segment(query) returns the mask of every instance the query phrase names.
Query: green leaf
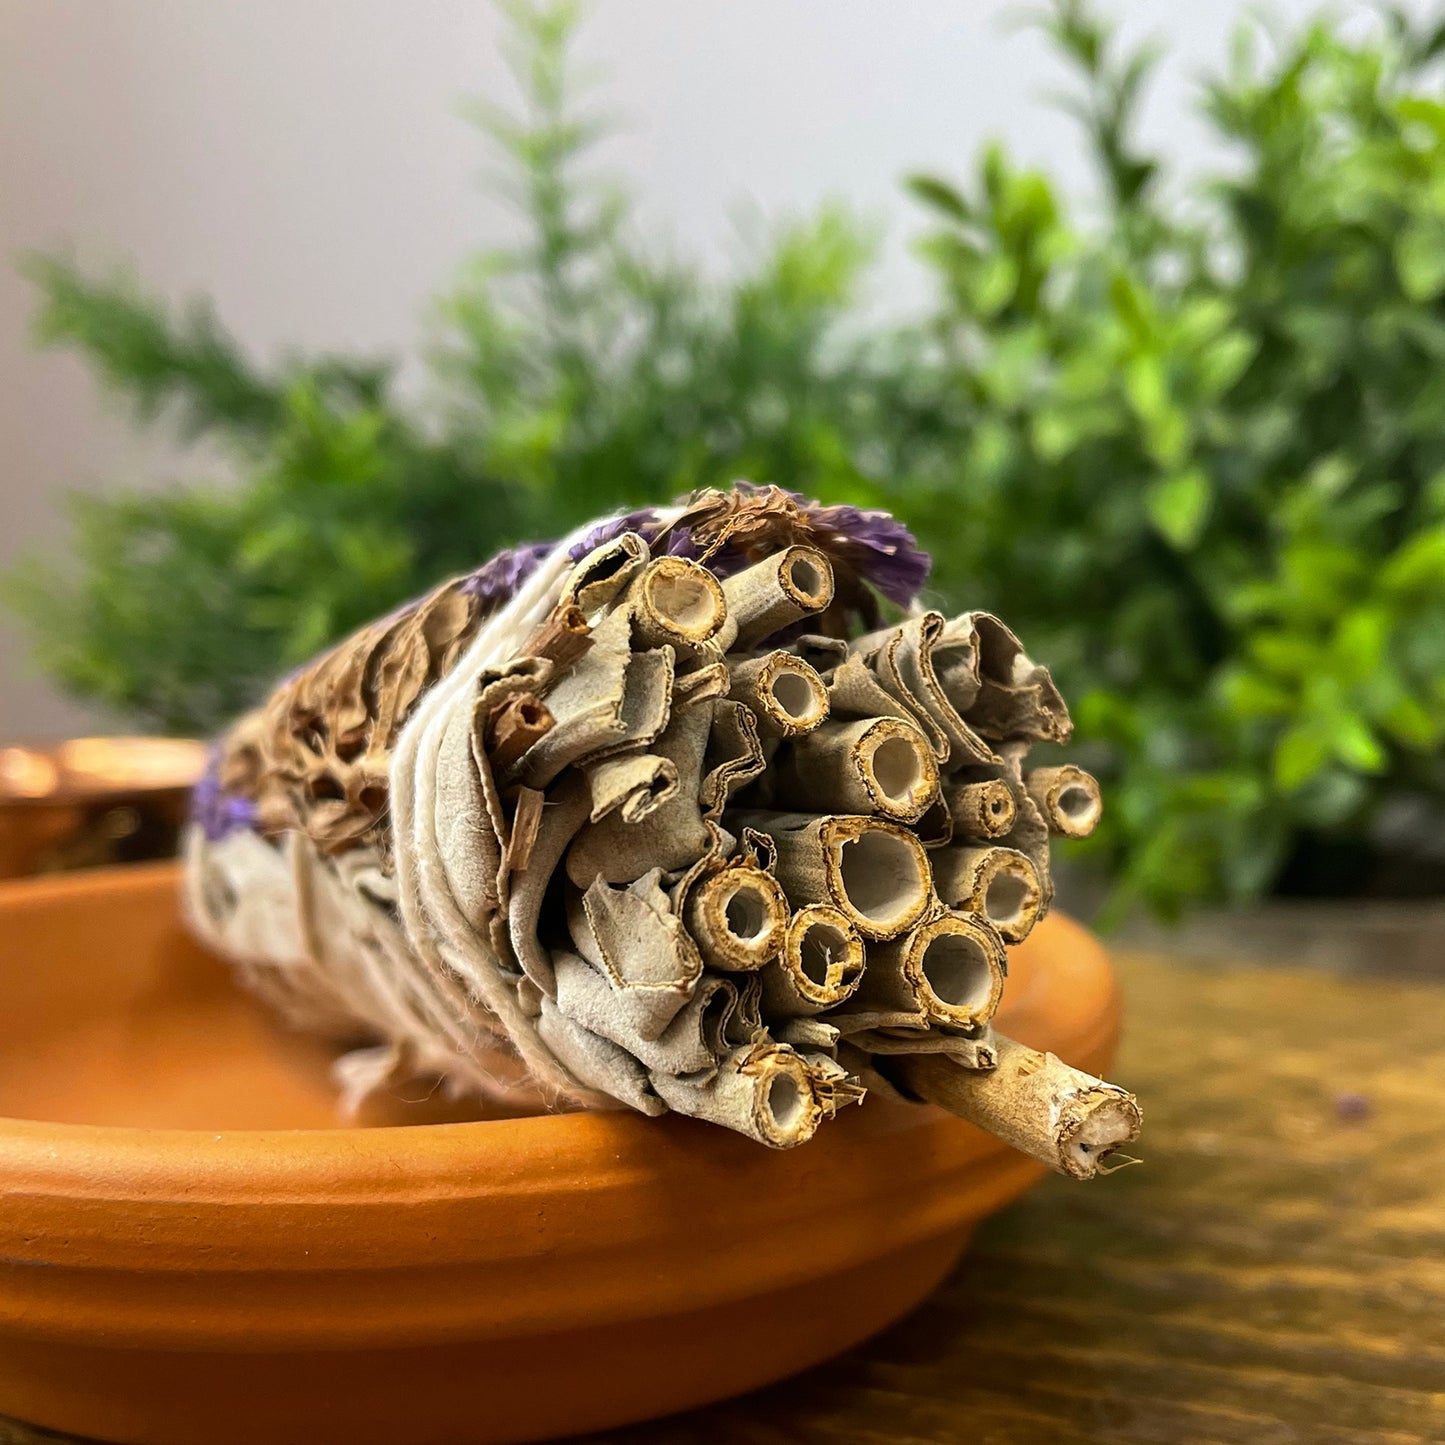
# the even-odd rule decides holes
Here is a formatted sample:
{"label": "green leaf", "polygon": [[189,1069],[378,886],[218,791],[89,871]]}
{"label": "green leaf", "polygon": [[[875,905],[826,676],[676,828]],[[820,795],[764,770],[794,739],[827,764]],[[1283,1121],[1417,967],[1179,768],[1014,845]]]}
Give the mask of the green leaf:
{"label": "green leaf", "polygon": [[1445,142],[1445,105],[1432,98],[1407,94],[1396,101],[1396,112],[1402,121],[1408,124],[1422,125],[1432,132],[1438,141]]}
{"label": "green leaf", "polygon": [[1345,712],[1330,719],[1330,744],[1333,754],[1347,766],[1369,773],[1379,772],[1386,764],[1387,755],[1365,720],[1356,714]]}
{"label": "green leaf", "polygon": [[1438,747],[1445,734],[1445,718],[1432,713],[1417,699],[1407,695],[1397,699],[1386,712],[1381,720],[1383,728],[1405,746],[1421,752],[1426,752]]}
{"label": "green leaf", "polygon": [[1163,361],[1154,354],[1143,354],[1132,359],[1124,374],[1125,392],[1141,421],[1152,424],[1157,422],[1171,407]]}
{"label": "green leaf", "polygon": [[1414,302],[1432,301],[1445,290],[1445,219],[1434,215],[1416,218],[1403,228],[1395,241],[1394,252],[1395,265],[1404,291]]}
{"label": "green leaf", "polygon": [[1219,689],[1222,700],[1229,709],[1240,717],[1251,718],[1267,718],[1288,715],[1295,707],[1294,693],[1274,681],[1242,669],[1233,669],[1220,679]]}
{"label": "green leaf", "polygon": [[906,178],[905,183],[908,189],[914,196],[932,209],[959,223],[969,223],[975,218],[973,209],[958,190],[939,178],[922,174],[915,174]]}
{"label": "green leaf", "polygon": [[1332,645],[1336,676],[1354,683],[1363,683],[1380,675],[1384,669],[1391,625],[1390,617],[1381,608],[1361,607],[1352,610],[1338,623]]}
{"label": "green leaf", "polygon": [[1197,362],[1201,390],[1205,398],[1214,399],[1225,393],[1238,382],[1259,351],[1260,343],[1259,339],[1238,331],[1232,331],[1216,339],[1202,351]]}
{"label": "green leaf", "polygon": [[1428,592],[1437,593],[1445,591],[1445,526],[1437,526],[1410,538],[1391,556],[1380,574],[1380,584],[1385,590],[1397,593]]}
{"label": "green leaf", "polygon": [[1301,723],[1290,728],[1280,737],[1274,748],[1272,769],[1275,782],[1286,793],[1297,791],[1328,762],[1331,754],[1329,740],[1309,724]]}
{"label": "green leaf", "polygon": [[1176,550],[1187,551],[1194,547],[1202,533],[1210,512],[1212,492],[1208,477],[1200,468],[1193,468],[1158,479],[1149,486],[1145,498],[1148,514],[1156,529]]}
{"label": "green leaf", "polygon": [[1112,277],[1109,284],[1109,296],[1116,314],[1130,332],[1138,345],[1151,345],[1154,339],[1156,330],[1154,310],[1143,289],[1133,277],[1119,270]]}
{"label": "green leaf", "polygon": [[1013,258],[999,251],[987,257],[979,270],[974,293],[974,302],[980,316],[994,317],[1005,308],[1013,297],[1019,282],[1018,268]]}

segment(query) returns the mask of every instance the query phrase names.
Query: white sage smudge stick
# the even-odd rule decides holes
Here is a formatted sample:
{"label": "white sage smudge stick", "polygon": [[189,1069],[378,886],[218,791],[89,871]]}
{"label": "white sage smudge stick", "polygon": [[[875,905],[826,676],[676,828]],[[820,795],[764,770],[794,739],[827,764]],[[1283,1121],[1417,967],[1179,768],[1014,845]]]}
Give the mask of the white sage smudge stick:
{"label": "white sage smudge stick", "polygon": [[[1100,817],[1098,785],[1072,765],[1025,770],[1031,745],[1068,739],[1068,714],[1050,678],[997,617],[916,610],[928,560],[893,518],[742,485],[589,525],[558,543],[516,548],[368,626],[290,677],[216,744],[186,836],[187,908],[198,932],[294,1025],[335,1040],[345,1103],[425,1077],[507,1108],[586,1107],[686,1113],[779,1149],[801,1144],[871,1084],[938,1102],[1081,1178],[1134,1127],[1122,1093],[992,1033],[1006,974],[1006,944],[1021,939],[1050,905],[1050,836],[1084,837]],[[883,600],[906,612],[885,624]]]}

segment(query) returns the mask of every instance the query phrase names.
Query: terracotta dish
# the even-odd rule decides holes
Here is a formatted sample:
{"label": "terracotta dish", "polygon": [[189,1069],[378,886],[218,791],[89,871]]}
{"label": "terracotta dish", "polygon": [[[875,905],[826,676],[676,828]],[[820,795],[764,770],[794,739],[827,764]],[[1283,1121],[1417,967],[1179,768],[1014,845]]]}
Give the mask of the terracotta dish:
{"label": "terracotta dish", "polygon": [[[335,1128],[326,1055],[305,1041],[279,1035],[181,929],[173,865],[148,865],[0,884],[0,1115],[0,1230],[0,1413],[56,1429],[140,1445],[326,1445],[330,1442],[485,1442],[541,1438],[662,1414],[774,1381],[852,1345],[909,1310],[951,1269],[977,1221],[1031,1184],[1039,1168],[962,1122],[931,1108],[870,1100],[802,1149],[781,1154],[690,1120],[601,1113],[433,1124],[434,1102],[393,1100],[377,1128]],[[1076,924],[1053,916],[1015,951],[1001,1024],[1014,1036],[1097,1073],[1110,1062],[1120,1015],[1104,951]]]}
{"label": "terracotta dish", "polygon": [[0,746],[0,878],[167,857],[173,855],[191,789],[204,768],[207,750],[200,742],[156,737],[98,737],[72,739],[53,747]]}

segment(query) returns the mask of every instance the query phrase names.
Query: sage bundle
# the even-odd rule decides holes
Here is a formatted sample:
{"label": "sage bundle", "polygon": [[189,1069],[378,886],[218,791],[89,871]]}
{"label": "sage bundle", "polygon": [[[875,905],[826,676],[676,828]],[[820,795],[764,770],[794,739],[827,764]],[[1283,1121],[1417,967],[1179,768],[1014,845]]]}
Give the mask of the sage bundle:
{"label": "sage bundle", "polygon": [[1098,787],[1077,767],[1027,768],[1031,745],[1068,739],[1069,714],[1049,675],[992,614],[945,616],[916,607],[929,559],[886,513],[820,505],[775,488],[737,487],[590,525],[557,543],[515,548],[367,627],[291,676],[219,741],[197,794],[185,845],[188,910],[200,935],[293,1025],[336,1040],[345,1099],[425,1076],[508,1109],[621,1106],[706,1119],[777,1148],[796,1146],[869,1089],[942,1103],[1061,1171],[1085,1178],[1139,1127],[1132,1096],[996,1034],[991,1023],[1006,981],[1007,953],[1050,907],[1049,836],[1088,834],[1100,815]]}

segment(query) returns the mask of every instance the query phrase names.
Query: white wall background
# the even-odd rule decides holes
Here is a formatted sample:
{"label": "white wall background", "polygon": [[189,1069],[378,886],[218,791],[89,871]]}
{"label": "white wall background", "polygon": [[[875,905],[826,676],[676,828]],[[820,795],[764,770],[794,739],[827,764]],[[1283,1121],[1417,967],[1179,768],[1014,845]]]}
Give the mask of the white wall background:
{"label": "white wall background", "polygon": [[[26,336],[33,301],[13,262],[27,250],[68,245],[93,264],[130,263],[149,284],[173,297],[208,291],[233,330],[260,355],[293,346],[404,352],[416,345],[428,299],[470,247],[506,236],[508,216],[477,187],[484,151],[455,105],[464,95],[509,96],[493,11],[472,0],[0,0],[0,565],[20,548],[61,536],[56,504],[65,490],[184,477],[202,462],[132,437],[70,357],[32,352]],[[641,194],[646,217],[721,264],[741,208],[776,217],[840,196],[891,225],[883,304],[903,304],[914,295],[904,251],[909,218],[896,181],[909,168],[961,172],[986,137],[1000,135],[1024,157],[1047,163],[1081,194],[1090,179],[1069,125],[1039,99],[1060,79],[1038,38],[1002,23],[1013,7],[965,0],[598,0],[583,31],[582,53],[610,76],[607,98],[629,126],[608,155]],[[1161,6],[1145,0],[1103,0],[1131,34],[1160,33],[1171,53],[1146,109],[1150,130],[1166,150],[1195,158],[1203,139],[1189,109],[1198,74],[1221,60],[1240,0]],[[0,740],[53,736],[106,722],[58,699],[30,670],[12,624],[0,621]],[[1313,0],[1275,0],[1275,12],[1293,19],[1314,10]]]}

